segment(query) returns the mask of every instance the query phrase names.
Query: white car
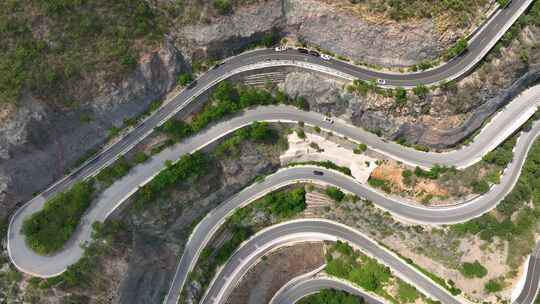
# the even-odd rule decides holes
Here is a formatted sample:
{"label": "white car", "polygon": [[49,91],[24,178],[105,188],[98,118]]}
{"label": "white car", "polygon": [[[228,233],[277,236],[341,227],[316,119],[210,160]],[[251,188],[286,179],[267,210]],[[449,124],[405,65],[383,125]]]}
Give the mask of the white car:
{"label": "white car", "polygon": [[284,46],[279,46],[275,48],[276,53],[277,52],[281,52],[286,50],[286,47]]}
{"label": "white car", "polygon": [[335,123],[334,122],[334,120],[328,116],[326,116],[325,115],[324,120],[330,123],[331,124]]}
{"label": "white car", "polygon": [[386,84],[386,80],[382,79],[377,79],[377,83],[380,85],[382,85]]}
{"label": "white car", "polygon": [[331,58],[329,55],[325,54],[321,54],[321,58],[324,60],[330,60]]}

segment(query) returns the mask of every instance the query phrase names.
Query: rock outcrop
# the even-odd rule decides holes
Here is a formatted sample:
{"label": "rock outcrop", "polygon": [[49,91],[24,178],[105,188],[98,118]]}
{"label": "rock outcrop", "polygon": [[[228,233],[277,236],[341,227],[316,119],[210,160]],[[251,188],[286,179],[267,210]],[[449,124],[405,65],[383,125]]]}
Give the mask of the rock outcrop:
{"label": "rock outcrop", "polygon": [[[223,16],[212,16],[211,20],[198,20],[190,24],[171,25],[166,43],[160,48],[143,56],[136,71],[127,77],[115,83],[101,83],[96,79],[99,89],[92,100],[84,100],[74,109],[60,109],[26,92],[17,106],[7,117],[0,112],[0,217],[6,214],[17,203],[21,203],[63,175],[87,152],[103,143],[108,129],[114,125],[120,125],[122,120],[142,112],[151,100],[163,97],[174,86],[176,77],[180,71],[189,69],[184,62],[184,58],[191,60],[226,57],[244,48],[270,32],[277,31],[283,36],[290,36],[357,60],[370,62],[382,65],[400,65],[414,63],[424,59],[437,57],[453,37],[441,39],[437,35],[434,25],[428,20],[400,25],[395,23],[370,23],[320,0],[267,0],[234,7],[233,13]],[[367,112],[356,119],[392,131],[395,127],[389,124],[381,114]],[[339,111],[347,105],[347,98],[343,98],[337,108],[330,104],[321,111]],[[211,3],[204,2],[205,10],[210,10]],[[157,6],[168,4],[162,1]],[[337,94],[337,88],[334,92],[325,94]]]}
{"label": "rock outcrop", "polygon": [[289,36],[298,40],[350,58],[353,60],[387,67],[408,66],[427,59],[435,59],[452,43],[457,39],[458,33],[448,32],[441,34],[437,29],[432,19],[427,19],[400,23],[386,20],[378,22],[368,21],[346,10],[320,0],[269,0],[246,6],[235,8],[234,14],[217,18],[206,24],[187,25],[175,30],[172,34],[183,52],[192,58],[223,57],[231,54],[274,30],[279,31],[282,36]]}
{"label": "rock outcrop", "polygon": [[87,100],[76,109],[67,110],[55,108],[37,100],[28,94],[23,97],[14,114],[10,118],[0,124],[0,181],[0,217],[4,216],[16,204],[28,200],[31,194],[41,190],[65,174],[76,161],[88,151],[100,146],[106,139],[108,130],[113,126],[120,126],[125,118],[132,117],[144,111],[149,103],[170,91],[176,83],[176,77],[180,71],[188,69],[180,52],[171,44],[166,42],[158,49],[141,57],[137,70],[119,83],[105,83],[94,100]]}
{"label": "rock outcrop", "polygon": [[[128,222],[134,238],[133,252],[129,264],[128,270],[122,283],[119,293],[119,303],[160,303],[162,297],[168,290],[171,279],[175,272],[178,259],[193,228],[195,223],[211,210],[251,183],[255,177],[273,172],[279,167],[279,152],[251,143],[240,144],[240,153],[238,157],[221,159],[200,179],[189,184],[179,185],[165,196],[146,207],[143,211],[127,208],[121,216]],[[197,289],[201,286],[189,286],[190,289]],[[189,303],[189,299],[184,299]]]}
{"label": "rock outcrop", "polygon": [[395,140],[402,138],[409,142],[442,149],[457,145],[477,130],[488,117],[507,104],[527,88],[540,81],[540,66],[531,67],[529,71],[519,78],[508,88],[502,89],[493,97],[487,94],[473,101],[475,106],[466,105],[467,108],[471,108],[461,123],[454,127],[442,128],[427,122],[442,119],[448,114],[452,116],[463,115],[459,113],[429,113],[430,119],[420,120],[416,118],[423,113],[422,107],[430,104],[430,99],[422,100],[414,100],[407,108],[396,109],[393,99],[370,95],[365,96],[349,93],[343,88],[345,84],[306,72],[296,72],[288,74],[282,88],[286,94],[292,97],[304,96],[310,105],[310,109],[322,113],[341,117],[355,125]]}
{"label": "rock outcrop", "polygon": [[298,39],[357,61],[384,66],[407,66],[415,64],[422,60],[437,58],[441,53],[456,37],[449,35],[443,37],[437,31],[432,19],[399,23],[390,21],[386,21],[377,23],[364,20],[343,9],[338,9],[321,1],[313,0],[284,0],[287,19],[287,31]]}

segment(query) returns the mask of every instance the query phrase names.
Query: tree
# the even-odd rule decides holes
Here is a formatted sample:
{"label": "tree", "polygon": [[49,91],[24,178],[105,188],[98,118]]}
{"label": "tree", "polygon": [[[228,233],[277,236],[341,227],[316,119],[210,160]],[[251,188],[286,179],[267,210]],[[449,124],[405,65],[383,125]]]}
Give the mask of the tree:
{"label": "tree", "polygon": [[49,254],[61,249],[74,232],[78,225],[82,216],[89,206],[94,192],[94,187],[92,181],[77,182],[69,189],[56,195],[51,199],[46,202],[42,210],[33,214],[23,222],[22,232],[25,236],[28,245],[39,254]]}
{"label": "tree", "polygon": [[425,98],[427,94],[428,92],[429,94],[429,90],[426,86],[422,85],[417,85],[413,90],[414,94],[418,96],[420,98]]}
{"label": "tree", "polygon": [[220,14],[224,15],[230,13],[232,9],[232,5],[230,1],[231,0],[214,0],[214,8],[216,8]]}
{"label": "tree", "polygon": [[145,162],[148,158],[148,157],[144,152],[140,151],[139,151],[135,154],[134,159],[134,161],[138,164]]}
{"label": "tree", "polygon": [[255,122],[250,126],[249,131],[249,139],[253,140],[254,141],[269,141],[274,140],[277,136],[277,135],[269,126],[267,122]]}
{"label": "tree", "polygon": [[448,49],[445,55],[445,59],[448,60],[460,55],[461,54],[468,48],[468,43],[467,39],[463,38],[460,38],[456,43],[455,45]]}
{"label": "tree", "polygon": [[405,104],[407,101],[407,93],[405,89],[403,88],[397,88],[395,92],[395,99],[396,103],[400,106]]}
{"label": "tree", "polygon": [[301,96],[297,98],[296,98],[294,102],[294,105],[300,109],[305,111],[309,111],[310,107],[310,106],[305,97]]}
{"label": "tree", "polygon": [[338,202],[341,202],[345,196],[345,195],[339,188],[331,186],[328,186],[326,189],[326,195]]}
{"label": "tree", "polygon": [[486,193],[489,189],[489,185],[485,180],[481,180],[479,181],[473,181],[471,185],[474,193],[481,194]]}
{"label": "tree", "polygon": [[356,148],[352,151],[356,154],[360,154],[364,153],[367,149],[368,148],[366,144],[362,143],[361,143],[359,144],[358,144]]}
{"label": "tree", "polygon": [[302,129],[298,129],[296,132],[298,137],[301,139],[305,139],[306,138],[306,134],[305,133]]}
{"label": "tree", "polygon": [[485,290],[489,293],[493,293],[501,291],[503,288],[502,283],[501,285],[498,281],[491,279],[493,280],[489,280],[484,286]]}
{"label": "tree", "polygon": [[179,75],[177,81],[179,83],[183,86],[185,86],[192,82],[192,80],[193,80],[191,75],[187,73],[183,73]]}
{"label": "tree", "polygon": [[461,268],[460,271],[465,277],[470,278],[481,278],[487,275],[487,269],[476,260],[476,261],[472,263],[468,262],[463,263]]}

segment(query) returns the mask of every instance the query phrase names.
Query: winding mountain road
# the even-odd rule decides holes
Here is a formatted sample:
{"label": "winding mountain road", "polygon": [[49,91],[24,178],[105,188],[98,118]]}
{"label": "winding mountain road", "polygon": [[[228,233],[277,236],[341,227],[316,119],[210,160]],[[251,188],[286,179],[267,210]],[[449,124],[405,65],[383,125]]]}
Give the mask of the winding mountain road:
{"label": "winding mountain road", "polygon": [[[39,277],[51,277],[61,273],[83,255],[80,245],[90,240],[91,224],[96,221],[103,221],[119,206],[142,185],[152,179],[163,167],[165,160],[176,160],[183,154],[192,152],[253,121],[302,121],[328,129],[360,142],[366,143],[375,150],[413,165],[429,167],[435,164],[454,165],[461,168],[472,164],[514,132],[535,110],[540,98],[539,88],[535,87],[522,94],[485,127],[472,144],[459,150],[441,154],[420,152],[385,141],[368,132],[339,122],[332,124],[324,122],[321,115],[282,106],[251,109],[228,121],[220,123],[160,153],[147,162],[136,167],[126,176],[116,182],[102,193],[84,216],[74,236],[63,250],[49,256],[40,256],[27,247],[21,229],[24,219],[43,208],[45,201],[56,194],[69,188],[74,182],[94,176],[150,134],[153,130],[220,81],[242,72],[270,67],[291,66],[312,70],[351,80],[357,78],[367,80],[382,78],[387,80],[387,85],[409,87],[421,84],[432,84],[460,77],[472,69],[530,4],[533,0],[513,0],[508,8],[499,11],[472,39],[467,52],[446,64],[431,70],[412,74],[392,74],[373,71],[335,60],[325,61],[316,57],[303,55],[295,51],[275,52],[271,50],[259,50],[245,53],[231,58],[218,68],[211,70],[198,79],[196,87],[184,90],[118,141],[34,198],[19,209],[12,217],[8,231],[8,251],[10,259],[19,270]],[[532,142],[540,132],[540,128],[536,124],[532,131],[520,137],[516,148],[515,159],[505,173],[500,184],[476,201],[456,207],[437,209],[424,208],[420,213],[413,206],[394,201],[375,191],[356,183],[345,176],[338,176],[328,170],[324,177],[334,177],[335,185],[351,188],[397,215],[426,223],[434,224],[460,222],[479,215],[493,207],[511,188],[519,175],[520,169]],[[286,173],[298,173],[296,180],[313,179],[312,174],[299,168],[294,168]],[[190,247],[189,243],[182,259],[192,251],[200,250],[200,247]],[[287,178],[281,183],[290,183],[294,178]],[[268,185],[270,189],[279,185],[275,183]],[[264,180],[263,185],[275,179]],[[195,232],[190,241],[196,238]]]}
{"label": "winding mountain road", "polygon": [[375,257],[380,262],[390,267],[395,274],[413,285],[426,294],[446,304],[458,304],[462,302],[418,271],[398,258],[395,254],[380,246],[374,241],[355,230],[333,221],[318,219],[303,219],[290,221],[275,225],[261,231],[245,242],[230,258],[211,283],[203,299],[200,304],[211,304],[226,303],[228,297],[242,277],[260,258],[275,248],[296,242],[315,241],[333,241],[340,240],[345,241],[370,256]]}
{"label": "winding mountain road", "polygon": [[309,276],[307,277],[302,277],[288,283],[281,289],[276,294],[269,304],[292,304],[309,295],[317,293],[324,289],[331,289],[343,291],[363,298],[366,304],[384,304],[384,302],[372,296],[372,295],[353,285],[331,277],[323,277]]}

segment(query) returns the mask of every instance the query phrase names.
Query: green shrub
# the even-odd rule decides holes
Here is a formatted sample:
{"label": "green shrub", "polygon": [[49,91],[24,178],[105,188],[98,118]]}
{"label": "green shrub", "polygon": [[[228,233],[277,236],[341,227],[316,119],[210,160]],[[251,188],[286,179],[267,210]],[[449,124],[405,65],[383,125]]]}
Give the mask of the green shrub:
{"label": "green shrub", "polygon": [[326,195],[333,199],[333,200],[337,202],[341,202],[345,196],[345,195],[339,188],[331,186],[327,186],[329,187],[326,187]]}
{"label": "green shrub", "polygon": [[134,160],[137,164],[144,163],[149,158],[144,152],[140,151],[139,151],[135,154],[134,159]]}
{"label": "green shrub", "polygon": [[420,98],[425,98],[428,93],[429,93],[429,89],[426,86],[422,85],[417,85],[413,90],[414,94],[418,96]]}
{"label": "green shrub", "polygon": [[427,146],[418,144],[414,144],[412,147],[416,150],[424,152],[429,152],[430,150],[431,149]]}
{"label": "green shrub", "polygon": [[467,262],[463,263],[461,268],[460,271],[465,277],[470,278],[481,278],[487,275],[487,269],[476,260],[475,262],[471,263]]}
{"label": "green shrub", "polygon": [[297,132],[297,136],[301,139],[305,139],[306,137],[306,135],[303,129],[297,129],[296,134]]}
{"label": "green shrub", "polygon": [[305,111],[309,111],[310,110],[310,106],[308,102],[305,97],[301,96],[294,100],[293,104],[300,109]]}
{"label": "green shrub", "polygon": [[405,185],[410,186],[413,184],[413,178],[412,180],[413,172],[410,170],[404,170],[402,173],[403,181]]}
{"label": "green shrub", "polygon": [[196,178],[204,174],[209,164],[209,160],[207,156],[201,152],[194,152],[196,153],[183,155],[176,163],[162,171],[157,175],[148,183],[137,191],[136,203],[140,205],[153,201],[157,196],[161,194],[164,189],[179,182],[187,181],[189,179]]}
{"label": "green shrub", "polygon": [[215,9],[221,14],[225,15],[226,14],[230,13],[232,9],[232,5],[230,1],[231,0],[214,0],[213,4]]}
{"label": "green shrub", "polygon": [[289,191],[283,192],[278,192],[272,193],[266,196],[263,200],[263,205],[266,211],[270,214],[275,216],[280,219],[286,219],[291,217],[305,210],[306,206],[305,199],[305,188],[298,188]]}
{"label": "green shrub", "polygon": [[371,177],[368,180],[368,184],[373,187],[382,189],[383,191],[387,193],[391,193],[391,188],[388,182],[388,181]]}
{"label": "green shrub", "polygon": [[474,193],[481,194],[485,193],[489,191],[489,185],[485,180],[481,180],[479,181],[473,181],[471,185]]}
{"label": "green shrub", "polygon": [[374,291],[378,290],[388,282],[391,276],[391,273],[389,268],[377,262],[376,260],[363,255],[357,258],[359,254],[353,251],[351,253],[347,253],[344,251],[340,251],[340,256],[336,258],[327,259],[327,265],[324,270],[330,275],[346,279],[369,291]]}
{"label": "green shrub", "polygon": [[398,281],[398,298],[400,299],[401,303],[411,303],[416,301],[420,296],[420,295],[416,288],[411,285],[406,283],[402,281]]}
{"label": "green shrub", "polygon": [[336,164],[330,161],[306,161],[304,162],[293,162],[288,164],[288,166],[310,165],[313,165],[323,167],[329,169],[335,170],[347,175],[351,176],[351,172],[349,168],[341,166],[339,166]]}
{"label": "green shrub", "polygon": [[356,148],[352,151],[356,154],[360,154],[364,153],[367,149],[368,148],[366,144],[362,143],[361,143],[359,144],[358,144]]}
{"label": "green shrub", "polygon": [[414,174],[418,177],[426,178],[435,180],[439,178],[440,174],[445,172],[449,170],[449,168],[436,165],[427,171],[417,166],[415,169]]}
{"label": "green shrub", "polygon": [[492,280],[494,279],[490,280],[484,285],[485,290],[489,293],[493,293],[501,291],[503,288],[502,284],[496,280]]}
{"label": "green shrub", "polygon": [[177,80],[177,84],[178,83],[183,86],[185,86],[192,82],[193,80],[192,76],[188,73],[182,73],[178,76]]}
{"label": "green shrub", "polygon": [[504,8],[506,7],[510,4],[511,0],[497,0],[497,3],[502,7],[500,8]]}
{"label": "green shrub", "polygon": [[405,89],[403,88],[397,88],[395,91],[395,98],[396,104],[400,105],[398,106],[404,105],[407,101],[407,93]]}
{"label": "green shrub", "polygon": [[314,294],[309,295],[301,299],[298,304],[338,304],[362,304],[364,303],[363,299],[345,292],[331,289],[322,289],[322,290]]}
{"label": "green shrub", "polygon": [[23,222],[22,233],[25,235],[27,244],[35,251],[40,254],[49,254],[61,249],[77,228],[82,216],[90,205],[94,190],[92,181],[75,183],[71,188],[64,192],[58,193],[51,199],[46,202],[42,210],[32,215]]}
{"label": "green shrub", "polygon": [[445,60],[449,60],[463,53],[468,47],[468,41],[464,38],[460,38],[456,43],[455,45],[448,49],[445,55]]}
{"label": "green shrub", "polygon": [[96,178],[102,185],[106,187],[110,186],[113,182],[127,174],[131,168],[130,164],[128,163],[124,157],[120,157],[115,163],[109,166],[102,169],[96,177]]}

